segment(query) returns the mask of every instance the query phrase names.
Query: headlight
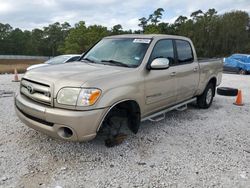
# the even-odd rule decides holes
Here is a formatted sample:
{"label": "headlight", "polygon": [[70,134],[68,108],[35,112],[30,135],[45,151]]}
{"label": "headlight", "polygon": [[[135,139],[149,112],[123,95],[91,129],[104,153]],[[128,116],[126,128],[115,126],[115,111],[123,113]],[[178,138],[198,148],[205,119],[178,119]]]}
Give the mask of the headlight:
{"label": "headlight", "polygon": [[80,88],[64,88],[60,90],[57,96],[57,102],[61,104],[67,105],[71,105],[75,106],[78,98],[78,96],[80,92]]}
{"label": "headlight", "polygon": [[60,104],[75,106],[88,106],[92,105],[96,102],[99,97],[101,93],[101,90],[92,88],[90,89],[72,88],[62,88],[58,93],[57,98],[57,102]]}
{"label": "headlight", "polygon": [[101,94],[101,90],[97,89],[82,89],[79,95],[77,103],[77,106],[86,106],[93,105],[97,100]]}

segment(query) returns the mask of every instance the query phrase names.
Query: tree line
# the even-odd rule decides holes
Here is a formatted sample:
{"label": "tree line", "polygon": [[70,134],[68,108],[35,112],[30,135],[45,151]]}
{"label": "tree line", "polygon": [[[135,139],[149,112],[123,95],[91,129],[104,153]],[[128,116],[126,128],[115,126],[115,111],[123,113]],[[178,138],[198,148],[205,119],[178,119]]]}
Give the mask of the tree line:
{"label": "tree line", "polygon": [[67,53],[82,53],[85,51],[102,38],[106,36],[122,34],[130,34],[134,33],[139,34],[143,33],[148,34],[160,34],[181,35],[191,38],[196,48],[199,57],[220,57],[227,56],[233,53],[246,53],[250,54],[250,18],[248,13],[243,11],[233,11],[222,14],[218,14],[215,9],[209,9],[205,12],[198,10],[192,13],[188,16],[181,15],[172,23],[163,22],[162,19],[164,12],[164,8],[159,8],[147,17],[138,18],[138,25],[141,29],[136,31],[128,30],[124,30],[120,24],[115,25],[110,29],[101,25],[94,25],[86,26],[85,22],[81,21],[72,26],[68,22],[62,23],[57,22],[40,29],[37,28],[30,31],[12,27],[8,24],[0,23],[0,55],[35,55],[54,56]]}

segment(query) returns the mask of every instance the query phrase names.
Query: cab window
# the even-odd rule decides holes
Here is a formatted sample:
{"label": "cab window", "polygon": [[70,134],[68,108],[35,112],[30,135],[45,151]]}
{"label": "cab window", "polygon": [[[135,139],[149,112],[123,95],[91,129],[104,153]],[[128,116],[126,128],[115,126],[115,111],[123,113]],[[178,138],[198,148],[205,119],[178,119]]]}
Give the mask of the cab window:
{"label": "cab window", "polygon": [[170,60],[170,64],[173,64],[174,62],[174,54],[173,41],[168,39],[169,40],[161,40],[156,43],[153,50],[151,54],[150,61],[151,63],[154,59],[159,58],[168,58]]}
{"label": "cab window", "polygon": [[193,54],[191,46],[189,42],[184,40],[175,40],[177,53],[177,57],[178,63],[188,63],[193,62],[194,58],[193,59]]}

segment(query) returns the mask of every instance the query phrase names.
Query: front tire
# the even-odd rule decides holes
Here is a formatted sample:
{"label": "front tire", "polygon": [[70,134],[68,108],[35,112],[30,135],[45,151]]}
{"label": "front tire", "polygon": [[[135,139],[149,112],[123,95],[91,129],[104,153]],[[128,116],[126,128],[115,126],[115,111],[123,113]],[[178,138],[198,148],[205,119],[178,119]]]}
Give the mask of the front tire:
{"label": "front tire", "polygon": [[197,97],[197,106],[198,104],[199,108],[206,109],[210,107],[213,101],[214,96],[215,92],[215,88],[214,84],[210,83],[209,83],[205,89],[202,95],[201,95]]}

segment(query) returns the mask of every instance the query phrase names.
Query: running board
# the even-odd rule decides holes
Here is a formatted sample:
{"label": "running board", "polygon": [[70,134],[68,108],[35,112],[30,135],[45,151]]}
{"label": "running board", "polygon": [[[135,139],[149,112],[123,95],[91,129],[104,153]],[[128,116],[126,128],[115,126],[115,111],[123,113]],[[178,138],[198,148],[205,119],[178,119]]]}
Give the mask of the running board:
{"label": "running board", "polygon": [[165,113],[163,113],[157,116],[151,117],[153,118],[149,118],[147,119],[153,122],[157,122],[161,121],[165,119]]}
{"label": "running board", "polygon": [[147,120],[155,122],[161,121],[161,120],[165,119],[165,113],[169,112],[170,111],[175,110],[182,111],[187,109],[187,104],[191,103],[197,100],[195,99],[197,98],[193,98],[188,100],[171,107],[158,112],[148,116],[142,119],[141,120],[141,121],[145,121]]}
{"label": "running board", "polygon": [[177,111],[183,111],[187,109],[187,104],[184,105],[176,108]]}

